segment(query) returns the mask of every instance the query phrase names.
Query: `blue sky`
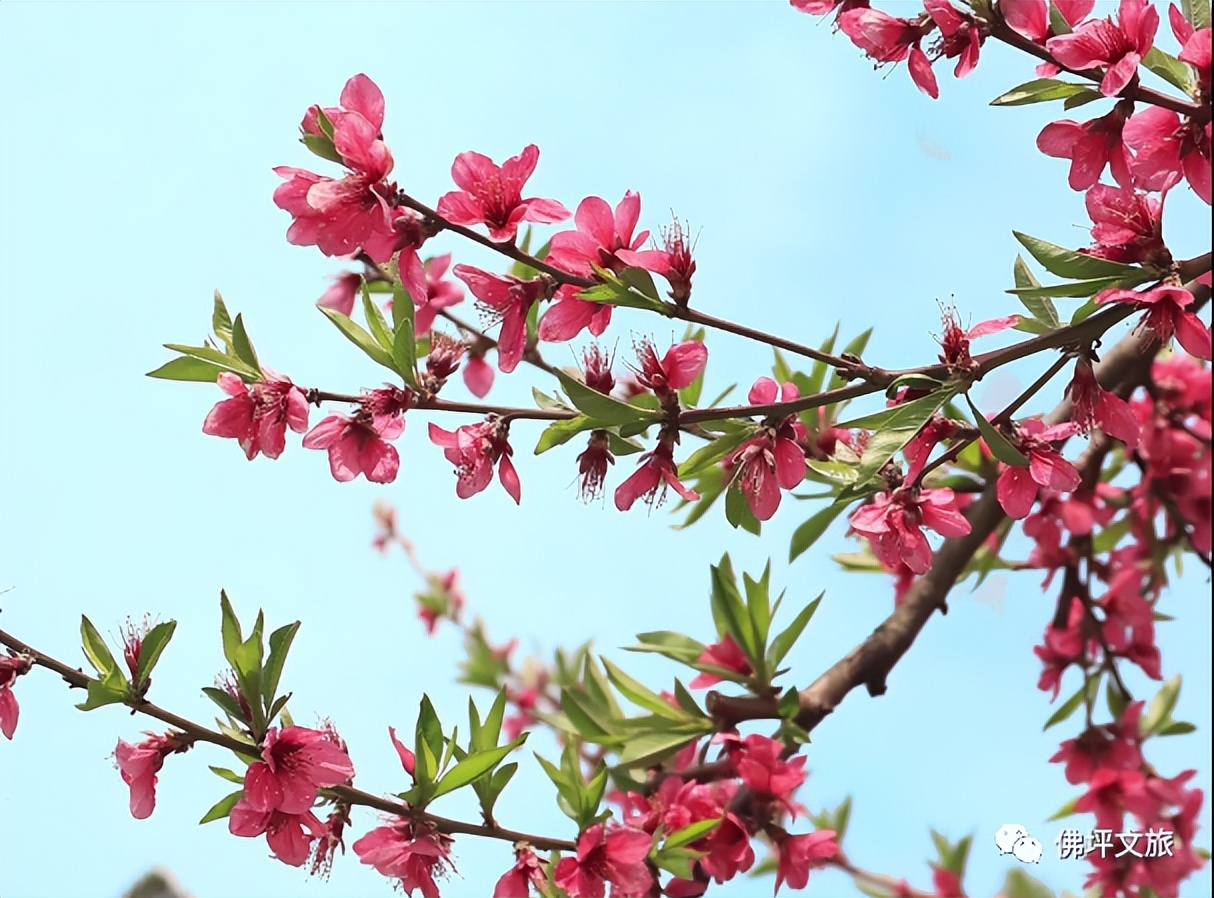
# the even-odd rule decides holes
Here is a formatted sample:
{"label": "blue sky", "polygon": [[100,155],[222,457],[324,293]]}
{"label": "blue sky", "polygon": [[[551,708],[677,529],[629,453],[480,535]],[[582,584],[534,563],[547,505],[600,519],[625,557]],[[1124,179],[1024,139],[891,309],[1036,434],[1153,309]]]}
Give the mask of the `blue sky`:
{"label": "blue sky", "polygon": [[[694,302],[705,311],[816,344],[840,321],[847,336],[875,325],[867,358],[891,368],[933,359],[940,298],[976,321],[1011,311],[1012,228],[1069,246],[1087,243],[1082,198],[1065,187],[1066,164],[1037,155],[1032,141],[1058,108],[989,109],[989,99],[1034,75],[1027,59],[988,45],[976,74],[959,83],[940,65],[941,101],[921,96],[902,69],[879,74],[844,37],[781,3],[598,3],[556,4],[2,4],[0,14],[0,112],[8,136],[0,156],[0,403],[9,426],[0,481],[0,627],[71,663],[82,663],[75,634],[81,611],[106,632],[144,611],[180,622],[155,677],[154,701],[205,722],[212,708],[198,692],[221,666],[217,594],[224,587],[246,619],[264,606],[271,624],[305,621],[284,677],[300,724],[329,715],[351,745],[361,787],[380,793],[405,788],[385,727],[411,728],[422,691],[449,723],[464,713],[468,693],[453,683],[459,643],[450,629],[428,641],[414,618],[412,572],[370,550],[372,501],[389,499],[429,565],[461,567],[470,602],[496,638],[543,650],[588,640],[655,686],[678,671],[616,650],[641,630],[680,629],[708,639],[708,566],[728,550],[739,568],[757,572],[771,556],[775,581],[797,604],[827,590],[814,624],[790,657],[792,683],[805,685],[867,634],[893,607],[886,579],[840,574],[829,555],[852,547],[838,532],[788,566],[787,538],[804,517],[791,501],[759,539],[729,528],[718,509],[691,532],[673,532],[674,517],[576,502],[574,448],[531,458],[532,431],[515,427],[524,504],[516,509],[497,485],[466,503],[425,431],[426,415],[410,413],[400,479],[387,487],[333,482],[323,456],[291,444],[281,460],[247,462],[234,444],[199,432],[219,389],[144,378],[170,356],[159,344],[202,339],[216,287],[245,319],[263,361],[306,385],[347,392],[379,384],[381,375],[311,307],[341,264],[284,241],[289,218],[271,203],[276,164],[324,167],[295,142],[299,118],[310,103],[334,104],[347,77],[365,71],[383,87],[396,178],[411,195],[434,200],[448,189],[453,156],[471,148],[501,160],[534,141],[543,152],[530,192],[575,205],[582,196],[642,193],[642,223],[656,229],[674,210],[700,233]],[[997,856],[992,834],[1004,822],[1022,822],[1048,848],[1036,873],[1053,887],[1077,890],[1087,866],[1055,859],[1049,815],[1073,793],[1048,758],[1073,728],[1040,732],[1052,709],[1035,687],[1040,665],[1032,654],[1055,601],[1032,572],[954,597],[948,617],[933,619],[877,701],[856,693],[815,732],[802,800],[815,809],[855,799],[847,850],[857,865],[929,885],[930,827],[954,839],[975,834],[967,885],[973,894],[994,893],[1015,861]],[[23,714],[15,742],[0,741],[0,893],[17,896],[118,895],[152,864],[165,864],[197,895],[389,895],[390,884],[348,855],[326,885],[269,858],[264,843],[195,822],[227,789],[204,768],[228,759],[206,746],[166,763],[152,820],[130,819],[126,791],[109,757],[116,741],[156,727],[111,708],[82,715],[56,677],[37,671],[17,684]],[[1203,571],[1189,571],[1164,601],[1179,622],[1158,628],[1166,673],[1186,675],[1176,716],[1199,724],[1195,735],[1151,743],[1149,760],[1171,774],[1210,757],[1210,605]],[[573,835],[530,756],[498,809],[518,829]],[[511,861],[508,845],[461,838],[445,896],[485,895]],[[714,334],[707,394],[768,372],[770,353]],[[1208,250],[1208,210],[1187,194],[1170,199],[1164,234],[1180,258]],[[671,339],[669,322],[621,315],[620,350],[635,332]],[[426,247],[487,268],[497,265],[485,252],[442,237]],[[812,876],[808,895],[856,894],[845,876],[826,870]],[[985,385],[992,405],[1034,374],[1023,366]],[[526,402],[532,381],[522,373],[494,388],[495,402]],[[740,879],[717,894],[764,894],[772,886]],[[473,815],[458,794],[435,810]],[[1190,894],[1210,893],[1209,869],[1190,882]],[[571,350],[553,346],[548,357],[565,365]],[[1052,406],[1060,381],[1036,408]],[[355,835],[374,823],[360,812]]]}

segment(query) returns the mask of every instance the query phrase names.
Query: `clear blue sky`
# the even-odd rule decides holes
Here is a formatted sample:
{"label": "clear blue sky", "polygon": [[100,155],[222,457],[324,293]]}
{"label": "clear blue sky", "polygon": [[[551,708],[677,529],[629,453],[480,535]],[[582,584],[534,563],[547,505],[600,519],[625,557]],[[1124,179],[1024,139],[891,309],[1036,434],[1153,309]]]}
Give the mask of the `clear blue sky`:
{"label": "clear blue sky", "polygon": [[[1087,242],[1082,198],[1065,187],[1065,164],[1034,152],[1035,133],[1059,109],[988,109],[989,99],[1034,75],[1029,62],[993,45],[966,82],[939,66],[943,99],[928,101],[899,69],[882,78],[842,35],[781,3],[377,4],[8,4],[0,6],[0,297],[0,401],[6,426],[0,492],[0,626],[71,663],[83,663],[75,633],[82,610],[105,632],[146,611],[179,621],[177,638],[160,663],[152,698],[205,721],[212,707],[198,692],[221,666],[217,596],[223,586],[246,617],[262,605],[271,623],[304,620],[285,678],[299,723],[330,715],[351,745],[361,787],[383,793],[405,787],[385,727],[410,728],[423,690],[448,720],[463,714],[467,692],[453,684],[458,645],[451,630],[427,641],[413,615],[411,572],[371,552],[371,503],[380,495],[399,506],[404,528],[433,567],[461,566],[469,598],[495,637],[545,649],[588,639],[657,686],[676,671],[616,651],[641,630],[683,628],[709,638],[708,565],[726,551],[752,572],[773,556],[775,580],[799,603],[826,589],[825,603],[791,659],[795,684],[805,685],[870,631],[893,607],[886,579],[840,575],[828,554],[850,547],[838,533],[789,567],[785,551],[801,509],[789,501],[760,540],[729,528],[718,511],[690,532],[674,533],[670,516],[576,502],[573,448],[532,459],[533,432],[517,427],[523,506],[517,510],[498,486],[464,503],[419,414],[409,414],[400,480],[387,488],[333,482],[322,454],[291,446],[280,461],[247,463],[235,445],[199,432],[219,389],[149,380],[142,375],[171,357],[159,344],[202,339],[215,287],[245,319],[263,360],[302,383],[346,392],[380,383],[381,375],[311,307],[340,265],[284,240],[289,217],[271,204],[275,165],[323,166],[294,141],[306,106],[335,103],[347,77],[365,71],[383,87],[397,179],[415,196],[434,200],[448,189],[453,156],[472,148],[500,160],[534,141],[543,152],[532,190],[574,206],[583,195],[643,194],[643,223],[656,227],[674,210],[700,232],[695,302],[706,311],[816,343],[841,319],[848,336],[875,324],[868,356],[887,367],[922,363],[935,355],[939,297],[975,320],[1011,312],[1012,228],[1076,247]],[[1035,685],[1040,665],[1032,654],[1055,600],[1035,573],[994,579],[979,599],[958,593],[947,618],[933,619],[878,701],[856,693],[814,733],[803,800],[815,809],[855,797],[848,852],[858,865],[929,885],[930,830],[976,837],[967,884],[972,894],[993,893],[1015,861],[997,856],[992,833],[1005,822],[1024,823],[1048,848],[1036,873],[1054,888],[1077,890],[1087,865],[1055,860],[1050,814],[1074,793],[1047,759],[1072,728],[1040,732],[1052,709]],[[195,822],[227,789],[204,768],[228,759],[206,746],[166,763],[152,820],[133,821],[111,751],[153,724],[109,708],[83,715],[56,677],[38,671],[17,683],[23,716],[14,742],[0,741],[0,892],[7,896],[116,896],[151,865],[165,864],[198,896],[388,895],[392,885],[347,855],[327,885],[269,858],[264,843]],[[1150,761],[1171,774],[1210,758],[1209,587],[1198,569],[1179,581],[1162,608],[1180,619],[1158,628],[1166,672],[1186,675],[1177,716],[1200,725],[1196,735],[1151,743]],[[501,819],[521,829],[572,835],[537,767],[529,759],[499,806]],[[461,838],[446,896],[484,896],[510,862],[510,846]],[[712,337],[708,392],[765,374],[771,358],[756,347]],[[1180,257],[1208,249],[1208,210],[1186,195],[1170,199],[1165,234]],[[847,878],[828,870],[812,876],[809,895],[855,894]],[[671,338],[668,322],[622,317],[621,349],[632,331]],[[488,268],[495,261],[444,237],[427,247]],[[521,373],[491,394],[500,402],[526,401],[531,382]],[[1007,395],[1031,370],[992,378],[989,395]],[[772,885],[740,879],[720,895],[766,894]],[[435,809],[472,814],[461,795]],[[1187,893],[1210,894],[1208,868]],[[374,823],[360,811],[355,835]]]}

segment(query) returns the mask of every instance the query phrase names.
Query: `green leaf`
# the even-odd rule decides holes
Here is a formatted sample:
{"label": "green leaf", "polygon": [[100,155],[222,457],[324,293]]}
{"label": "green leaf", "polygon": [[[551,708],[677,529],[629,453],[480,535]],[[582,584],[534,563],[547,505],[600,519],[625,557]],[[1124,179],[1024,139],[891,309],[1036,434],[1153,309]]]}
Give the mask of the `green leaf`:
{"label": "green leaf", "polygon": [[1067,98],[1063,103],[1063,109],[1068,111],[1070,110],[1104,98],[1103,94],[1094,89],[1088,89]]}
{"label": "green leaf", "polygon": [[370,334],[354,321],[336,310],[322,307],[321,311],[352,343],[358,347],[370,358],[378,364],[398,374],[396,364],[392,355],[380,346]]}
{"label": "green leaf", "polygon": [[436,798],[460,788],[488,773],[512,751],[526,740],[527,734],[522,734],[518,739],[508,745],[480,752],[471,753],[454,765],[439,781],[431,797]]}
{"label": "green leaf", "polygon": [[577,417],[552,422],[541,434],[535,449],[535,454],[539,455],[557,446],[562,445],[581,433],[598,428],[601,423],[585,415],[578,415]]}
{"label": "green leaf", "polygon": [[708,724],[694,727],[681,727],[668,730],[643,733],[631,737],[624,743],[618,758],[618,765],[625,768],[636,767],[646,768],[654,766],[709,730],[704,727]]}
{"label": "green leaf", "polygon": [[1161,50],[1156,46],[1152,46],[1142,59],[1142,64],[1152,72],[1190,96],[1194,93],[1195,81],[1192,68],[1175,57]]}
{"label": "green leaf", "polygon": [[751,431],[745,430],[737,433],[727,435],[714,440],[698,449],[679,465],[680,478],[685,481],[694,478],[715,465],[752,435]]}
{"label": "green leaf", "polygon": [[320,158],[340,164],[344,164],[344,160],[336,148],[332,140],[321,135],[303,134],[300,139],[307,149]]}
{"label": "green leaf", "polygon": [[269,656],[262,673],[262,689],[263,699],[268,706],[273,700],[277,690],[284,664],[294,638],[301,625],[300,620],[276,629],[269,637]]}
{"label": "green leaf", "polygon": [[231,348],[233,336],[232,329],[232,322],[220,292],[216,290],[214,294],[214,300],[212,318],[212,330],[215,335],[226,347]]}
{"label": "green leaf", "polygon": [[1029,459],[1020,452],[1002,433],[989,422],[985,416],[974,404],[967,392],[965,396],[981,434],[994,456],[1006,464],[1017,467],[1028,467]]}
{"label": "green leaf", "polygon": [[723,818],[712,818],[693,823],[667,835],[662,846],[664,850],[682,847],[703,838],[712,831],[722,822]]}
{"label": "green leaf", "polygon": [[1171,714],[1177,703],[1182,679],[1180,675],[1176,675],[1167,681],[1152,699],[1147,708],[1140,722],[1140,731],[1144,737],[1155,734],[1171,721]]}
{"label": "green leaf", "polygon": [[843,429],[864,429],[880,431],[913,430],[917,432],[941,406],[955,395],[955,389],[949,388],[867,415],[836,425]]}
{"label": "green leaf", "polygon": [[224,690],[213,687],[203,687],[202,692],[223,710],[227,714],[235,719],[239,720],[243,719],[243,714],[237,701]]}
{"label": "green leaf", "polygon": [[1014,295],[1027,305],[1027,300],[1047,299],[1051,297],[1066,298],[1081,298],[1095,295],[1107,289],[1120,286],[1129,287],[1152,279],[1152,274],[1139,269],[1139,274],[1132,277],[1126,276],[1115,276],[1073,281],[1055,285],[1012,289],[1004,292]]}
{"label": "green leaf", "polygon": [[800,525],[794,532],[790,541],[789,556],[790,563],[810,548],[829,527],[834,520],[848,507],[843,503],[836,503],[821,509]]}
{"label": "green leaf", "polygon": [[1056,812],[1046,819],[1046,822],[1055,822],[1075,814],[1075,808],[1080,798],[1076,797],[1063,804]]}
{"label": "green leaf", "polygon": [[218,776],[227,781],[237,784],[243,785],[244,777],[231,769],[208,765],[210,770]]}
{"label": "green leaf", "polygon": [[1092,300],[1079,307],[1071,316],[1069,323],[1073,325],[1085,320],[1098,310],[1099,306]]}
{"label": "green leaf", "polygon": [[418,780],[432,781],[437,773],[437,760],[444,754],[445,740],[440,721],[428,696],[423,695],[420,704],[415,733],[416,737],[415,752],[418,758],[417,771],[421,771],[421,759],[424,754],[428,755],[428,774],[424,778],[419,775]]}
{"label": "green leaf", "polygon": [[261,376],[262,376],[261,368],[256,353],[244,327],[242,317],[239,313],[232,324],[232,350],[238,358]]}
{"label": "green leaf", "polygon": [[1054,36],[1059,36],[1072,33],[1072,29],[1069,22],[1057,7],[1055,3],[1051,0],[1048,4],[1050,30]]}
{"label": "green leaf", "polygon": [[[809,379],[805,384],[805,390],[801,390],[801,396],[813,396],[813,394],[822,392],[822,385],[827,382],[827,363],[819,360],[811,366]],[[822,345],[818,347],[818,352],[834,353],[835,340],[839,340],[839,322],[835,322],[835,328]],[[793,381],[800,388],[800,383],[796,383],[796,378],[794,374]]]}
{"label": "green leaf", "polygon": [[907,374],[897,378],[886,388],[886,398],[894,398],[901,389],[905,388],[911,390],[927,390],[933,392],[942,387],[945,383],[935,378],[921,374]]}
{"label": "green leaf", "polygon": [[780,633],[773,639],[767,652],[768,658],[768,665],[772,670],[776,670],[796,642],[815,613],[824,596],[823,591],[813,600],[804,606],[787,628]]}
{"label": "green leaf", "polygon": [[620,425],[643,422],[653,423],[662,420],[662,414],[639,409],[627,403],[616,400],[588,387],[584,384],[558,369],[556,373],[564,390],[578,410],[596,421],[611,425]]}
{"label": "green leaf", "polygon": [[724,555],[719,565],[710,566],[712,584],[711,603],[712,614],[719,634],[732,636],[747,658],[753,662],[759,658],[761,648],[756,645],[756,635],[739,593],[729,557]]}
{"label": "green leaf", "polygon": [[687,716],[680,709],[673,706],[660,696],[627,674],[605,657],[600,657],[608,677],[619,692],[639,707],[672,720],[686,720]]}
{"label": "green leaf", "polygon": [[401,319],[392,337],[393,343],[391,348],[394,370],[411,386],[416,386],[416,340],[413,328],[413,323],[407,319]]}
{"label": "green leaf", "polygon": [[1155,735],[1160,736],[1168,736],[1188,734],[1194,732],[1197,728],[1194,724],[1187,722],[1173,722],[1158,730]]}
{"label": "green leaf", "polygon": [[200,359],[187,356],[183,356],[172,360],[158,368],[146,374],[146,376],[155,378],[186,382],[204,382],[215,383],[221,373],[230,369]]}
{"label": "green leaf", "polygon": [[[1048,297],[1031,296],[1017,294],[1018,298],[1035,319],[1051,330],[1060,327],[1061,323],[1055,307]],[[1036,289],[1042,286],[1029,269],[1022,256],[1018,254],[1015,259],[1013,272],[1015,287],[1019,290]]]}
{"label": "green leaf", "polygon": [[364,281],[361,289],[363,310],[371,335],[381,348],[387,352],[392,353],[394,349],[394,332],[389,326],[380,308],[372,298],[371,294]]}
{"label": "green leaf", "polygon": [[1211,14],[1209,0],[1181,0],[1181,9],[1186,19],[1196,31],[1211,26]]}
{"label": "green leaf", "polygon": [[164,344],[165,348],[178,352],[186,356],[211,363],[222,370],[238,374],[247,382],[253,382],[261,379],[260,373],[239,359],[225,354],[211,347],[194,347],[182,344]]}
{"label": "green leaf", "polygon": [[1090,691],[1090,684],[1098,681],[1094,679],[1085,682],[1077,692],[1063,703],[1051,716],[1043,727],[1043,732],[1069,718],[1084,702],[1085,697]]}
{"label": "green leaf", "polygon": [[670,631],[652,631],[636,635],[641,645],[627,647],[625,651],[642,652],[655,652],[682,663],[692,665],[707,649],[703,643],[682,634]]}
{"label": "green leaf", "polygon": [[991,106],[1018,106],[1063,99],[1088,90],[1088,86],[1054,79],[1035,79],[1018,86],[991,101]]}
{"label": "green leaf", "polygon": [[755,645],[761,654],[767,643],[771,618],[774,612],[770,601],[770,578],[771,564],[769,560],[760,579],[756,581],[743,571],[743,586],[746,597],[746,606],[755,634]]}
{"label": "green leaf", "polygon": [[75,706],[80,710],[87,711],[110,704],[123,703],[128,695],[128,685],[121,673],[116,668],[111,670],[101,679],[91,679],[87,686],[87,700]]}
{"label": "green leaf", "polygon": [[236,654],[243,640],[241,627],[225,591],[221,590],[221,630],[223,650],[226,659],[234,666]]}
{"label": "green leaf", "polygon": [[143,638],[137,666],[137,681],[139,685],[145,683],[158,661],[160,656],[175,632],[176,621],[170,620],[153,626]]}
{"label": "green leaf", "polygon": [[228,817],[232,809],[237,803],[243,795],[243,790],[238,790],[226,796],[218,802],[203,816],[199,822],[200,825]]}
{"label": "green leaf", "polygon": [[1142,272],[1140,268],[1106,260],[1077,252],[1013,230],[1015,237],[1044,268],[1060,277],[1083,280],[1106,277],[1132,277]]}
{"label": "green leaf", "polygon": [[1121,691],[1114,678],[1109,678],[1106,684],[1106,703],[1110,712],[1114,719],[1120,719],[1124,711],[1128,704],[1128,698]]}
{"label": "green leaf", "polygon": [[[873,332],[873,328],[869,328],[849,342],[842,351],[841,355],[861,357],[865,350]],[[835,371],[830,377],[830,385],[832,388],[844,386],[848,382]]]}
{"label": "green leaf", "polygon": [[1044,883],[1019,869],[1013,869],[1008,872],[1001,894],[1004,898],[1054,898],[1054,892]]}
{"label": "green leaf", "polygon": [[94,668],[99,676],[104,679],[110,673],[118,670],[117,664],[104,640],[91,622],[86,616],[82,615],[80,628],[83,650],[90,663]]}

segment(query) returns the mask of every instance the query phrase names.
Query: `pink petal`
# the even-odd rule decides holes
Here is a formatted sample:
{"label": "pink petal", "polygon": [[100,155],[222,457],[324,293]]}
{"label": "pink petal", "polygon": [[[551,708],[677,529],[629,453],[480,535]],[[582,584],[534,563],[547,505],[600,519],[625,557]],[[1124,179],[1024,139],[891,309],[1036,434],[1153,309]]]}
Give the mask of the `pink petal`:
{"label": "pink petal", "polygon": [[1174,317],[1175,329],[1175,337],[1182,347],[1193,356],[1207,360],[1212,360],[1212,346],[1210,330],[1193,312],[1181,311]]}
{"label": "pink petal", "polygon": [[997,482],[997,497],[1006,514],[1013,519],[1023,519],[1029,514],[1036,497],[1037,487],[1026,468],[1014,467],[1007,467],[1000,475]]}
{"label": "pink petal", "polygon": [[662,359],[662,367],[667,379],[668,386],[673,389],[681,389],[693,383],[703,370],[707,360],[708,352],[706,346],[701,342],[692,340],[677,344],[671,347]]}
{"label": "pink petal", "polygon": [[[616,208],[613,221],[614,236],[625,246],[630,246],[632,241],[632,234],[639,219],[641,200],[639,194],[630,190],[626,192],[624,196]],[[613,241],[603,244],[612,249]]]}
{"label": "pink petal", "polygon": [[593,238],[597,246],[610,247],[614,241],[614,218],[611,208],[606,201],[599,197],[591,196],[585,198],[579,205],[575,215],[575,222],[579,231]]}
{"label": "pink petal", "polygon": [[748,394],[748,403],[752,405],[767,405],[775,402],[779,388],[775,380],[769,377],[764,376],[757,379],[752,386]]}
{"label": "pink petal", "polygon": [[348,80],[341,94],[340,100],[341,106],[348,110],[358,113],[368,120],[377,131],[382,128],[385,106],[383,94],[376,84],[365,74],[358,74]]}
{"label": "pink petal", "polygon": [[440,197],[436,210],[440,216],[453,223],[467,226],[483,222],[484,218],[484,211],[482,207],[470,194],[459,191],[452,191]]}
{"label": "pink petal", "polygon": [[504,454],[499,461],[498,471],[500,483],[517,504],[521,504],[521,484],[516,470],[509,456]]}
{"label": "pink petal", "polygon": [[302,444],[304,448],[313,449],[326,449],[333,445],[341,438],[349,419],[343,415],[332,415],[319,422],[303,439]]}
{"label": "pink petal", "polygon": [[795,441],[788,439],[776,439],[774,452],[778,479],[781,487],[787,490],[791,490],[801,483],[806,473],[806,462],[804,453]]}
{"label": "pink petal", "polygon": [[927,56],[918,46],[911,48],[908,59],[908,67],[913,81],[921,91],[934,99],[938,99],[939,93],[936,79]]}
{"label": "pink petal", "polygon": [[468,193],[476,195],[484,182],[488,180],[496,180],[499,176],[500,168],[488,157],[474,151],[469,151],[458,154],[454,161],[451,169],[452,179],[460,188]]}
{"label": "pink petal", "polygon": [[601,304],[570,298],[564,298],[553,304],[543,317],[540,323],[538,333],[539,339],[548,342],[563,342],[571,339],[589,325],[592,317],[601,308]]}

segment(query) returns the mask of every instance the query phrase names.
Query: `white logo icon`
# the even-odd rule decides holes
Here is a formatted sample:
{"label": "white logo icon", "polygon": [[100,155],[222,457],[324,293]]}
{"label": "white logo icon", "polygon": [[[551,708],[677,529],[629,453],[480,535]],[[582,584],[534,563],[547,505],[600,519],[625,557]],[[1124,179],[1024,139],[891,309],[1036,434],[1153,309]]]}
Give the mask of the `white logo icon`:
{"label": "white logo icon", "polygon": [[995,842],[1000,855],[1012,854],[1016,859],[1023,863],[1038,863],[1042,854],[1042,845],[1038,840],[1030,836],[1026,828],[1022,825],[1009,823],[1000,827],[995,834]]}
{"label": "white logo icon", "polygon": [[995,834],[995,842],[1000,855],[1013,853],[1015,844],[1020,838],[1028,836],[1027,829],[1021,825],[1008,823],[1000,827]]}
{"label": "white logo icon", "polygon": [[1013,848],[1012,854],[1023,863],[1038,863],[1042,855],[1042,844],[1036,839],[1027,835],[1017,840]]}

